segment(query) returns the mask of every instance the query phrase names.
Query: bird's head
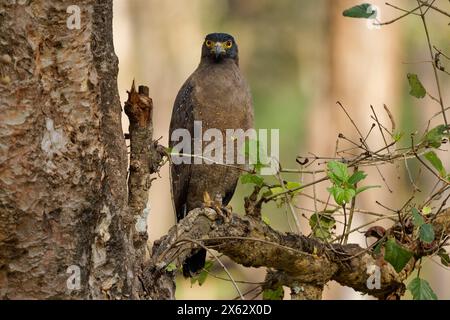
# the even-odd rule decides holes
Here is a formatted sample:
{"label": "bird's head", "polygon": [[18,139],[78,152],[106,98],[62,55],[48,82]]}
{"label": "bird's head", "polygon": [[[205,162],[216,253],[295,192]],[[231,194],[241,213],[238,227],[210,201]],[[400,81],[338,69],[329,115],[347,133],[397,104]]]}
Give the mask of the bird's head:
{"label": "bird's head", "polygon": [[236,43],[234,39],[231,35],[223,33],[213,33],[206,36],[205,40],[202,47],[202,59],[209,59],[215,62],[220,62],[227,59],[238,61],[238,48]]}

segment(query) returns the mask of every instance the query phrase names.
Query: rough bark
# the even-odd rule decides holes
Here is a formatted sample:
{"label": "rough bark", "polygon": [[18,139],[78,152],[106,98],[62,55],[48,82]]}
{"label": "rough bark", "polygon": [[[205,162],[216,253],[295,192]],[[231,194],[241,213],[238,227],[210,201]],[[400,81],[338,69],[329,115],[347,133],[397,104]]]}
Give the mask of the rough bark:
{"label": "rough bark", "polygon": [[[138,284],[134,272],[135,257],[129,230],[131,226],[123,223],[128,214],[126,181],[127,165],[126,149],[121,129],[121,112],[116,81],[118,61],[114,53],[112,37],[112,1],[78,1],[77,5],[81,10],[81,28],[68,30],[66,22],[70,14],[65,11],[73,3],[69,1],[3,1],[0,5],[0,54],[3,58],[0,67],[1,78],[0,89],[0,128],[1,132],[0,177],[0,299],[29,298],[102,298],[137,297]],[[71,274],[66,273],[67,268],[74,265],[81,269],[80,290],[70,290],[66,282]]]}

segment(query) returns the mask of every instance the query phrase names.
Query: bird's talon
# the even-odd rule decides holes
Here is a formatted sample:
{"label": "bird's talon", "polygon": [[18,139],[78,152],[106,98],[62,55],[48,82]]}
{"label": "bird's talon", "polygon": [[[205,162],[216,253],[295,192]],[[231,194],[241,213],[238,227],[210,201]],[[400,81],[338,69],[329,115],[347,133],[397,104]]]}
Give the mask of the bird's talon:
{"label": "bird's talon", "polygon": [[223,212],[224,211],[227,218],[227,221],[230,222],[232,218],[233,210],[231,206],[226,206],[223,208]]}
{"label": "bird's talon", "polygon": [[230,211],[228,207],[226,207],[220,206],[222,207],[216,207],[216,211],[222,218],[225,223],[229,223],[231,220],[232,211]]}

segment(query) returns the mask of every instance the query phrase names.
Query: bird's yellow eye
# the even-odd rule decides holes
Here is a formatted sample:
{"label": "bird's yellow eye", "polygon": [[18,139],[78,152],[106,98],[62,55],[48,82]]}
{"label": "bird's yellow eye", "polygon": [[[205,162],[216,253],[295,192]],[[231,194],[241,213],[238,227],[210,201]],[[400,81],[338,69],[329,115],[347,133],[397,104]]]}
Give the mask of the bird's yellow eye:
{"label": "bird's yellow eye", "polygon": [[208,40],[206,40],[205,43],[207,47],[212,47],[213,44],[212,41]]}
{"label": "bird's yellow eye", "polygon": [[231,48],[233,44],[232,45],[232,40],[231,42],[230,40],[226,42],[225,45],[226,48],[229,49]]}

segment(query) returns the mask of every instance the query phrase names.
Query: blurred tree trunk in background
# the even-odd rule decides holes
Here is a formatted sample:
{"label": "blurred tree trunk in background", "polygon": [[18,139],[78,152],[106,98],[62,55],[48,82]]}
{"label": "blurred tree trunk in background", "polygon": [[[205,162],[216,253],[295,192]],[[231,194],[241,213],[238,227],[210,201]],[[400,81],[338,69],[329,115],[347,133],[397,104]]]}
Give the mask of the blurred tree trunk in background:
{"label": "blurred tree trunk in background", "polygon": [[[312,120],[307,122],[316,125],[308,129],[310,140],[308,149],[321,156],[334,156],[334,144],[329,141],[336,141],[339,132],[359,144],[359,135],[344,112],[337,106],[336,101],[342,102],[362,133],[366,135],[374,122],[370,117],[371,113],[370,105],[374,106],[381,122],[387,127],[391,127],[389,119],[383,108],[383,104],[387,105],[395,116],[399,114],[399,84],[401,80],[397,76],[397,69],[401,68],[400,43],[399,31],[396,25],[379,29],[370,29],[367,24],[370,20],[344,18],[342,14],[344,10],[358,4],[352,0],[334,0],[328,2],[328,27],[327,34],[329,63],[324,65],[323,72],[327,73],[328,85],[321,100],[316,102],[312,112]],[[377,199],[387,199],[392,198],[376,170],[367,171],[370,175],[364,184],[383,185],[383,191],[377,190]],[[376,127],[367,143],[374,149],[385,145],[378,129]],[[396,174],[393,167],[379,168],[390,184],[390,188],[395,190]],[[367,208],[375,205],[373,197],[362,194],[356,206]],[[380,8],[381,20],[385,20],[387,9],[383,1],[370,1]],[[352,236],[350,242],[357,242],[363,240],[362,236]],[[336,297],[343,298],[342,294],[333,290],[330,298]],[[328,195],[325,190],[319,193],[319,197],[326,200]],[[353,146],[341,140],[340,149]],[[361,219],[355,219],[353,225],[361,225]],[[321,143],[325,138],[328,143]],[[340,227],[337,232],[342,232]]]}
{"label": "blurred tree trunk in background", "polygon": [[0,299],[47,298],[139,298],[140,285],[137,277],[141,260],[133,243],[134,223],[127,207],[127,161],[126,148],[121,128],[121,109],[117,89],[117,59],[114,53],[112,34],[112,1],[78,1],[74,7],[71,1],[58,1],[43,0],[28,2],[2,1],[0,8],[0,95],[1,99],[0,116]]}
{"label": "blurred tree trunk in background", "polygon": [[[201,29],[202,15],[206,5],[196,1],[177,1],[175,5],[174,1],[158,0],[142,0],[126,1],[125,6],[120,0],[116,3],[127,12],[131,25],[130,35],[131,39],[131,45],[128,58],[121,59],[121,70],[130,70],[129,74],[120,74],[119,85],[120,93],[128,89],[131,79],[136,78],[137,82],[149,85],[152,98],[155,102],[154,123],[154,138],[164,137],[160,142],[164,145],[168,145],[168,130],[172,108],[177,92],[187,78],[198,65],[203,33]],[[175,222],[172,205],[169,182],[169,166],[164,166],[161,170],[160,174],[162,178],[155,181],[150,193],[150,199],[160,199],[152,204],[151,213],[161,212],[167,218],[163,219],[155,214],[149,214],[149,240],[155,240],[161,237]]]}

